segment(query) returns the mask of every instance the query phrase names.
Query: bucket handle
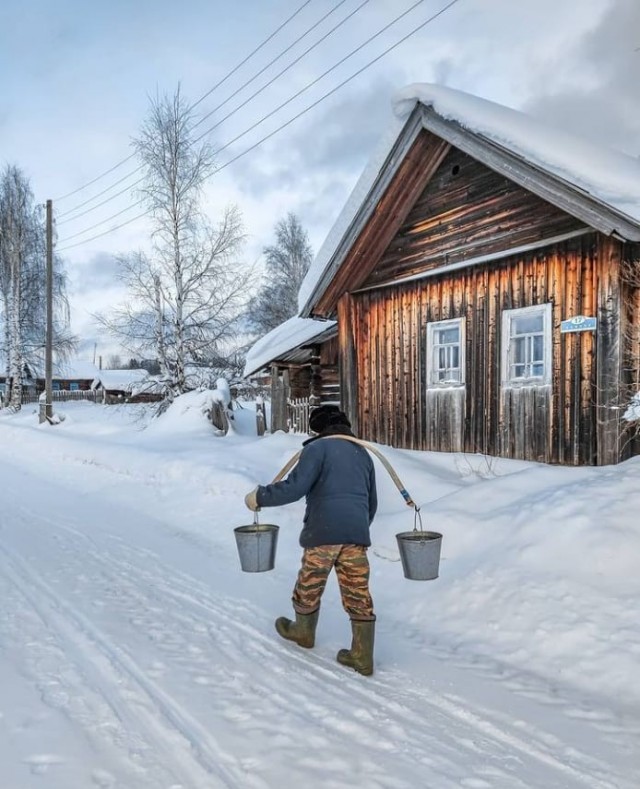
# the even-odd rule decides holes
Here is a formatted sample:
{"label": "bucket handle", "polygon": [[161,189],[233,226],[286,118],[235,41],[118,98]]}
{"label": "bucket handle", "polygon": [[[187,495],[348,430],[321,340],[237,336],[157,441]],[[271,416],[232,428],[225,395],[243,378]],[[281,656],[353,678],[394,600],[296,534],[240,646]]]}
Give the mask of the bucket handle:
{"label": "bucket handle", "polygon": [[413,532],[423,532],[423,527],[422,518],[420,512],[420,507],[414,504],[414,523]]}
{"label": "bucket handle", "polygon": [[254,510],[254,516],[253,525],[257,531],[263,530],[267,530],[265,526],[260,524],[259,521],[259,517],[258,510]]}

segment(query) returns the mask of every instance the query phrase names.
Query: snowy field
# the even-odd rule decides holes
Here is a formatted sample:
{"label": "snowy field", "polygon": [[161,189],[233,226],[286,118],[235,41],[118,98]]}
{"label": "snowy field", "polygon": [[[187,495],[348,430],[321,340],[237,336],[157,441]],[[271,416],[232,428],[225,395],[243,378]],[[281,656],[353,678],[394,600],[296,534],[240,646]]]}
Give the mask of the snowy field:
{"label": "snowy field", "polygon": [[277,638],[272,620],[290,612],[290,593],[301,556],[297,541],[304,504],[268,511],[262,518],[282,526],[275,571],[244,575],[239,567],[232,527],[251,522],[242,498],[255,484],[268,482],[300,446],[300,437],[279,434],[257,439],[250,405],[238,413],[233,434],[217,438],[202,413],[200,394],[182,397],[163,418],[151,421],[145,409],[74,403],[59,408],[67,417],[60,426],[39,426],[30,406],[16,416],[0,415],[2,493],[0,527],[0,789],[188,789],[300,787],[307,789],[500,789],[541,788],[637,789],[640,781],[640,458],[615,468],[570,469],[480,458],[382,449],[424,510],[425,526],[444,533],[440,579],[428,583],[404,580],[393,535],[412,527],[412,514],[376,461],[381,508],[373,527],[372,588],[378,616],[375,676],[366,679],[336,664],[335,651],[349,645],[350,631],[333,578],[325,595],[315,651],[302,650]]}

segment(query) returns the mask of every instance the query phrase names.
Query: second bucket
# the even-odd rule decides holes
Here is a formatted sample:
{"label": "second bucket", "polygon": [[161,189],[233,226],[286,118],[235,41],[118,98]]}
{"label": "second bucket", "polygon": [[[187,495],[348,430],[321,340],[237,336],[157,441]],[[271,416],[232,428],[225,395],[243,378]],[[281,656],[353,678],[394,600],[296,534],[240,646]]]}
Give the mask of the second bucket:
{"label": "second bucket", "polygon": [[438,578],[442,538],[442,534],[436,532],[417,530],[403,532],[396,535],[405,578],[412,580],[433,580]]}
{"label": "second bucket", "polygon": [[279,526],[272,524],[259,524],[257,514],[253,524],[234,528],[235,537],[242,571],[254,573],[274,570]]}

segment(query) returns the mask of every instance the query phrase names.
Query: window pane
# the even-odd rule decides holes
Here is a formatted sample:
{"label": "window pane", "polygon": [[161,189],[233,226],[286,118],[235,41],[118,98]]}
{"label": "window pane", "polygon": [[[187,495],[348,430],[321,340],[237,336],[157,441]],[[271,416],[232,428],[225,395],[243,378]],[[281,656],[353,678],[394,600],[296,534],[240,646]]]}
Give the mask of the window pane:
{"label": "window pane", "polygon": [[453,323],[448,323],[433,326],[430,338],[431,346],[429,352],[430,365],[429,380],[430,384],[463,384],[464,374],[462,367],[463,350],[461,346],[462,329],[459,322]]}
{"label": "window pane", "polygon": [[544,318],[542,314],[517,317],[513,318],[512,323],[512,336],[522,335],[523,334],[542,333],[544,329]]}
{"label": "window pane", "polygon": [[513,357],[513,362],[516,364],[524,364],[526,361],[526,338],[518,338],[512,341]]}
{"label": "window pane", "polygon": [[536,363],[532,365],[532,375],[542,377],[544,374],[544,364],[540,362],[541,363]]}
{"label": "window pane", "polygon": [[538,335],[533,338],[533,356],[532,361],[538,362],[542,362],[544,359],[544,339],[543,335]]}
{"label": "window pane", "polygon": [[449,328],[440,330],[436,339],[437,344],[451,344],[459,342],[459,327],[451,327]]}

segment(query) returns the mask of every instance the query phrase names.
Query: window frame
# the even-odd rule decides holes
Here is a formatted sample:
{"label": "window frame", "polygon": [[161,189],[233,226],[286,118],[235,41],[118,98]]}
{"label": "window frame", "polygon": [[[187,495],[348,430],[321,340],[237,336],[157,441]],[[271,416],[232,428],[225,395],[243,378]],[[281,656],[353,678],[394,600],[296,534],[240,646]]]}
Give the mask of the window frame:
{"label": "window frame", "polygon": [[[463,317],[427,322],[426,366],[427,390],[442,389],[458,389],[466,387],[466,365],[465,342],[465,319]],[[459,331],[459,359],[460,381],[434,381],[434,373],[435,369],[433,364],[435,346],[434,339],[438,330],[457,327]]]}
{"label": "window frame", "polygon": [[[553,345],[552,322],[552,303],[547,303],[502,311],[502,334],[501,338],[502,350],[502,386],[509,388],[527,388],[549,386],[552,382],[552,349]],[[512,328],[514,319],[542,314],[543,320],[543,351],[542,362],[544,366],[544,372],[541,376],[531,375],[524,377],[512,377]]]}

